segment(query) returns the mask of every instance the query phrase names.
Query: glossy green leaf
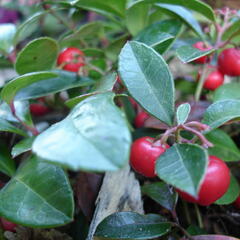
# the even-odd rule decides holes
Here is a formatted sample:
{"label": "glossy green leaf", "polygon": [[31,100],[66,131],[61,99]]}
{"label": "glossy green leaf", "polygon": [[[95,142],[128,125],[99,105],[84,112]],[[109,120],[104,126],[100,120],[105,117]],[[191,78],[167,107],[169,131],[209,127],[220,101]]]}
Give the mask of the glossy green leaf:
{"label": "glossy green leaf", "polygon": [[46,37],[42,37],[34,40],[27,44],[19,53],[16,60],[15,67],[16,70],[20,75],[32,72],[51,70],[56,60],[58,52],[58,45],[56,41],[54,39]]}
{"label": "glossy green leaf", "polygon": [[1,53],[1,52],[6,53],[6,54],[10,52],[13,48],[13,38],[16,31],[16,29],[15,25],[10,23],[5,23],[7,24],[0,24],[0,55]]}
{"label": "glossy green leaf", "polygon": [[202,32],[200,24],[198,22],[193,15],[192,12],[183,7],[177,5],[165,4],[156,4],[154,5],[160,8],[171,12],[172,13],[173,13],[182,19],[188,25],[201,37],[203,36],[203,32]]}
{"label": "glossy green leaf", "polygon": [[188,193],[193,196],[197,196],[198,192],[206,170],[208,161],[208,156],[206,150],[197,145],[189,144],[175,144],[160,156],[157,161],[156,168],[157,175],[163,180],[168,183],[181,190]]}
{"label": "glossy green leaf", "polygon": [[223,131],[219,129],[216,129],[212,131],[205,135],[210,142],[213,143],[214,146],[210,148],[208,148],[209,155],[213,155],[218,157],[227,162],[234,161],[239,161],[240,159],[240,152],[238,148],[235,143],[228,134]]}
{"label": "glossy green leaf", "polygon": [[239,118],[240,116],[240,100],[221,100],[223,101],[218,101],[209,106],[205,112],[203,120],[203,124],[204,123],[208,125],[213,129],[217,128],[227,122],[236,118]]}
{"label": "glossy green leaf", "polygon": [[235,82],[230,83],[224,84],[219,87],[214,91],[213,100],[214,102],[223,100],[232,99],[240,99],[240,84]]}
{"label": "glossy green leaf", "polygon": [[189,114],[191,110],[191,108],[190,104],[186,103],[182,104],[177,108],[176,117],[178,125],[183,124],[187,121]]}
{"label": "glossy green leaf", "polygon": [[78,75],[72,72],[58,70],[56,71],[52,71],[58,76],[53,78],[40,80],[40,81],[32,83],[32,84],[24,88],[23,88],[19,91],[18,92],[15,97],[16,100],[24,100],[33,99],[52,94],[66,90],[77,87],[92,85],[95,81],[87,77],[78,76]]}
{"label": "glossy green leaf", "polygon": [[142,187],[142,192],[151,198],[165,208],[171,211],[174,211],[176,203],[177,203],[177,196],[176,192],[172,189],[166,184],[162,182],[156,182],[158,183],[147,184]]}
{"label": "glossy green leaf", "polygon": [[74,208],[73,195],[70,184],[65,173],[61,168],[44,162],[38,161],[37,157],[33,157],[22,164],[16,173],[0,192],[0,199],[1,203],[0,208],[0,215],[11,221],[25,226],[36,227],[53,227],[66,224],[73,220],[73,210]]}
{"label": "glossy green leaf", "polygon": [[236,37],[240,35],[239,27],[240,23],[240,22],[239,18],[238,20],[234,21],[230,27],[224,32],[223,36],[223,40],[227,40],[231,37],[233,36]]}
{"label": "glossy green leaf", "polygon": [[33,151],[41,157],[49,161],[66,166],[73,170],[77,170],[81,169],[91,171],[114,171],[125,166],[128,160],[131,140],[130,134],[125,117],[121,111],[116,107],[113,101],[114,94],[110,92],[107,93],[99,94],[90,97],[79,103],[67,117],[62,121],[53,125],[44,132],[37,136],[37,137],[33,144]]}
{"label": "glossy green leaf", "polygon": [[216,50],[214,49],[209,50],[205,51],[202,51],[198,49],[193,47],[194,46],[182,46],[176,50],[177,55],[182,62],[186,63],[191,62],[203,56],[204,56],[208,55],[214,51]]}
{"label": "glossy green leaf", "polygon": [[226,193],[219,199],[215,202],[216,204],[221,205],[226,205],[232,203],[236,200],[239,195],[240,192],[240,188],[237,180],[232,174],[231,177],[230,185]]}
{"label": "glossy green leaf", "polygon": [[38,12],[34,14],[25,21],[20,25],[18,27],[14,37],[14,45],[15,45],[19,42],[23,40],[30,35],[35,28],[36,27],[30,27],[34,24],[35,25],[37,25],[37,21],[43,16],[47,14],[48,11],[41,11],[43,12]]}
{"label": "glossy green leaf", "polygon": [[18,134],[23,136],[27,136],[26,132],[25,132],[22,130],[16,127],[10,123],[8,121],[4,119],[0,119],[0,133],[1,131],[5,132],[9,132]]}
{"label": "glossy green leaf", "polygon": [[182,25],[180,21],[173,19],[169,20],[165,20],[154,23],[150,25],[141,31],[134,39],[134,40],[145,43],[147,45],[154,48],[157,51],[161,53],[165,51],[173,42],[176,36],[179,32],[181,28]]}
{"label": "glossy green leaf", "polygon": [[13,176],[16,170],[15,163],[11,157],[11,156],[8,150],[8,146],[5,144],[1,142],[0,143],[0,172],[1,172],[9,176]]}
{"label": "glossy green leaf", "polygon": [[99,21],[95,21],[97,22],[90,22],[81,26],[81,27],[72,34],[69,35],[64,38],[61,42],[61,44],[66,44],[69,42],[75,41],[79,41],[79,39],[92,38],[95,36],[98,36],[103,30],[103,24]]}
{"label": "glossy green leaf", "polygon": [[137,34],[147,26],[147,22],[149,15],[150,6],[146,5],[144,2],[135,5],[132,7],[127,9],[126,12],[126,25],[130,33],[134,36]]}
{"label": "glossy green leaf", "polygon": [[35,136],[27,138],[26,138],[22,140],[15,145],[13,147],[11,153],[12,157],[14,158],[19,155],[26,152],[31,150],[33,142],[35,138]]}
{"label": "glossy green leaf", "polygon": [[122,50],[120,55],[119,62],[119,71],[122,79],[129,92],[138,103],[148,112],[157,118],[169,125],[173,125],[174,111],[174,84],[172,76],[164,59],[155,51],[151,48],[144,44],[133,41],[127,43]]}
{"label": "glossy green leaf", "polygon": [[94,90],[90,93],[85,94],[72,98],[65,102],[66,105],[71,108],[73,107],[85,99],[90,96],[95,95],[99,93],[103,93],[108,91],[112,91],[115,83],[116,83],[116,73],[111,73],[105,76],[97,82],[93,89]]}
{"label": "glossy green leaf", "polygon": [[95,236],[100,237],[114,239],[150,239],[159,237],[169,232],[171,228],[171,224],[163,221],[162,217],[154,214],[142,215],[132,212],[119,212],[111,215],[107,217],[99,224],[95,233]]}
{"label": "glossy green leaf", "polygon": [[128,8],[130,8],[137,4],[141,4],[143,2],[147,4],[152,3],[161,3],[165,4],[178,5],[197,12],[201,14],[207,18],[212,21],[215,21],[215,15],[213,10],[210,6],[203,2],[199,0],[190,0],[186,1],[180,0],[170,0],[172,1],[166,0],[146,0],[148,1],[142,0],[135,0],[137,1],[132,1],[128,6]]}
{"label": "glossy green leaf", "polygon": [[79,0],[74,2],[75,4],[75,6],[80,7],[87,10],[94,11],[105,16],[109,16],[110,14],[120,16],[118,17],[123,17],[124,15],[125,10],[126,0],[117,0],[119,1],[107,0],[102,1],[96,0]]}
{"label": "glossy green leaf", "polygon": [[7,83],[4,87],[1,92],[1,98],[9,104],[13,101],[14,98],[18,91],[34,83],[39,81],[48,79],[53,78],[59,76],[55,73],[51,72],[37,72],[33,73],[29,73],[18,77]]}

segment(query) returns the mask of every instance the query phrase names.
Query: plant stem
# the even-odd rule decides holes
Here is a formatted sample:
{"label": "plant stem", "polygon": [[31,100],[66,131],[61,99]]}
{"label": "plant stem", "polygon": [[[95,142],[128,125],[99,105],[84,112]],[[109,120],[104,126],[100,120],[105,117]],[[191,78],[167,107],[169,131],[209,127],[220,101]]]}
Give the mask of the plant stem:
{"label": "plant stem", "polygon": [[198,207],[197,204],[194,204],[194,206],[197,216],[198,224],[200,228],[201,228],[205,227],[203,225],[202,217]]}
{"label": "plant stem", "polygon": [[195,100],[198,101],[199,101],[203,87],[204,82],[206,77],[208,68],[207,69],[207,64],[204,64],[202,73],[200,77],[200,80],[199,80],[195,94]]}
{"label": "plant stem", "polygon": [[173,222],[173,226],[177,227],[180,231],[181,230],[182,233],[190,240],[194,240],[194,238],[182,227],[178,224],[174,223]]}

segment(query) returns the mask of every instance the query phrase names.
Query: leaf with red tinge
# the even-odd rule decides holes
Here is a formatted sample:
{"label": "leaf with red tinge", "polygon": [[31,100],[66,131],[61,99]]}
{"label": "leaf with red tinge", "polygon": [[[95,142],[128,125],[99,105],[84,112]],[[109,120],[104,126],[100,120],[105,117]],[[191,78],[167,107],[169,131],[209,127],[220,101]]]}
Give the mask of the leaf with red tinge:
{"label": "leaf with red tinge", "polygon": [[239,240],[239,238],[236,238],[228,236],[222,235],[199,235],[197,236],[196,236],[191,237],[195,240]]}

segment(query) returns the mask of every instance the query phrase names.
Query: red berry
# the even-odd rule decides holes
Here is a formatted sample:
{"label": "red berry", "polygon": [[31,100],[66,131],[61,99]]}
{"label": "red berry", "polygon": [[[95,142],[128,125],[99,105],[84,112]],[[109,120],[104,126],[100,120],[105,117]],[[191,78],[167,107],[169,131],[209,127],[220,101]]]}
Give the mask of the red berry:
{"label": "red berry", "polygon": [[154,138],[148,137],[142,137],[133,142],[132,147],[131,145],[130,163],[134,170],[143,175],[146,177],[154,177],[156,176],[155,169],[155,163],[158,157],[163,153],[164,153],[167,148],[170,146],[166,144],[162,145],[154,143]]}
{"label": "red berry", "polygon": [[42,116],[50,112],[50,109],[46,106],[40,103],[33,103],[31,104],[30,105],[30,110],[31,114],[35,115],[36,116]]}
{"label": "red berry", "polygon": [[198,204],[203,206],[207,206],[213,203],[224,195],[228,189],[230,182],[230,171],[225,162],[218,158],[214,156],[209,156],[209,161],[205,177],[200,188],[199,195],[198,193],[198,198],[195,198],[187,193],[177,189],[175,190],[179,193],[180,197],[189,202],[198,203]]}
{"label": "red berry", "polygon": [[[209,50],[212,48],[210,47],[206,47],[204,43],[205,42],[203,42],[199,41],[201,42],[197,42],[192,46],[200,50],[205,51]],[[197,59],[194,60],[194,62],[199,64],[203,64],[207,62],[209,62],[210,59],[209,56],[204,56],[202,57],[201,57]]]}
{"label": "red berry", "polygon": [[240,50],[233,48],[229,48],[224,50],[219,54],[218,60],[218,64],[219,70],[220,71],[224,74],[231,76],[240,76]]}
{"label": "red berry", "polygon": [[140,112],[139,115],[138,113],[134,120],[134,123],[135,127],[139,128],[144,126],[144,122],[149,118],[149,116],[146,112],[142,111],[144,112]]}
{"label": "red berry", "polygon": [[59,65],[63,65],[63,69],[69,71],[74,72],[78,72],[81,67],[85,65],[84,58],[84,53],[77,48],[71,47],[69,48],[67,48],[60,53],[57,60],[57,64]]}
{"label": "red berry", "polygon": [[[204,87],[206,89],[210,90],[214,90],[223,84],[224,80],[224,76],[220,71],[216,70],[215,70],[210,73],[209,73],[204,82],[203,88]],[[200,78],[200,75],[199,76]]]}
{"label": "red berry", "polygon": [[17,227],[17,224],[11,222],[1,217],[0,219],[1,223],[2,226],[4,230],[8,231],[15,232],[15,228]]}

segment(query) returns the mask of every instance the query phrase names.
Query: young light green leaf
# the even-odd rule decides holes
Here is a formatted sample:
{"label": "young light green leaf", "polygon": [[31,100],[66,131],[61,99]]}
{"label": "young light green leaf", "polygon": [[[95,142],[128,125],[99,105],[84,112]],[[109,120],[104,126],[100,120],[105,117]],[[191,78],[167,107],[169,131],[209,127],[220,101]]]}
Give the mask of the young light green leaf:
{"label": "young light green leaf", "polygon": [[167,4],[178,5],[197,12],[201,14],[207,18],[212,21],[215,21],[215,15],[213,10],[210,6],[203,2],[199,0],[190,0],[186,1],[180,0],[170,0],[172,1],[166,0],[149,0],[147,1],[143,0],[135,0],[137,1],[133,1],[128,4],[128,8],[134,7],[134,5],[138,4],[147,3],[145,4],[154,3],[160,3]]}
{"label": "young light green leaf", "polygon": [[43,37],[34,40],[27,44],[19,53],[16,60],[15,67],[16,70],[20,75],[32,72],[51,70],[56,60],[58,52],[58,46],[57,42],[53,39],[48,37]]}
{"label": "young light green leaf", "polygon": [[138,103],[148,112],[160,120],[169,125],[173,125],[174,111],[174,84],[172,76],[164,59],[155,51],[153,49],[142,43],[133,41],[127,43],[122,50],[120,55],[119,62],[119,70],[121,78],[123,81],[129,92]]}
{"label": "young light green leaf", "polygon": [[134,39],[136,41],[144,43],[149,46],[154,48],[157,52],[163,53],[173,42],[176,36],[179,32],[181,29],[181,25],[182,27],[181,21],[174,19],[170,19],[172,20],[165,20],[154,23],[150,25],[144,29],[139,33],[137,35]]}
{"label": "young light green leaf", "polygon": [[9,176],[10,177],[14,175],[15,171],[16,170],[15,163],[11,157],[10,153],[9,153],[7,145],[2,142],[0,142],[0,172],[1,172]]}
{"label": "young light green leaf", "polygon": [[6,120],[4,119],[0,119],[0,133],[1,131],[5,132],[9,132],[18,134],[22,136],[27,136],[27,133],[20,129],[16,127],[10,123]]}
{"label": "young light green leaf", "polygon": [[191,110],[191,108],[190,104],[186,103],[182,104],[177,108],[176,117],[178,125],[183,124],[187,121],[189,114]]}
{"label": "young light green leaf", "polygon": [[119,212],[111,215],[107,217],[99,224],[95,233],[95,236],[100,237],[114,239],[150,239],[159,237],[169,232],[171,228],[171,224],[167,222],[164,222],[162,217],[154,214],[142,215],[132,212]]}
{"label": "young light green leaf", "polygon": [[186,63],[191,62],[203,56],[209,55],[211,53],[215,51],[215,49],[214,49],[203,51],[193,47],[194,46],[182,46],[176,50],[177,55],[182,62]]}
{"label": "young light green leaf", "polygon": [[15,25],[10,23],[5,23],[7,24],[0,24],[0,55],[1,53],[1,52],[7,54],[12,50],[13,46],[13,38],[16,31],[16,29]]}
{"label": "young light green leaf", "polygon": [[235,82],[230,83],[224,84],[219,87],[214,91],[213,100],[215,102],[223,100],[232,99],[239,99],[240,101],[240,84]]}
{"label": "young light green leaf", "polygon": [[226,193],[219,199],[215,202],[215,204],[222,205],[227,205],[233,203],[237,198],[238,197],[240,192],[240,188],[237,180],[232,174],[231,176],[231,180],[230,185]]}
{"label": "young light green leaf", "polygon": [[221,100],[223,101],[218,101],[210,105],[205,112],[204,117],[202,122],[208,125],[209,125],[212,130],[218,127],[231,120],[233,120],[240,117],[240,100]]}
{"label": "young light green leaf", "polygon": [[156,168],[157,175],[163,180],[168,183],[181,190],[188,193],[193,196],[197,196],[198,192],[206,171],[208,160],[208,156],[206,150],[197,145],[189,144],[175,144],[160,156],[157,161]]}
{"label": "young light green leaf", "polygon": [[17,92],[23,88],[24,88],[32,84],[32,83],[56,77],[59,76],[55,73],[51,72],[37,72],[33,73],[29,73],[18,77],[7,83],[4,87],[1,92],[1,98],[9,104],[12,102]]}
{"label": "young light green leaf", "polygon": [[202,38],[203,34],[202,30],[200,25],[193,15],[192,12],[185,8],[177,5],[167,4],[155,4],[157,7],[171,12],[178,16],[188,25]]}
{"label": "young light green leaf", "polygon": [[26,138],[22,140],[15,145],[14,146],[12,149],[11,154],[13,158],[14,158],[19,155],[23,153],[31,150],[33,142],[35,138],[35,136],[27,138]]}
{"label": "young light green leaf", "polygon": [[218,157],[227,162],[235,161],[239,161],[240,159],[240,152],[234,141],[233,141],[229,135],[222,130],[220,129],[216,129],[210,132],[205,135],[206,137],[214,146],[210,148],[208,148],[209,155],[213,155]]}
{"label": "young light green leaf", "polygon": [[113,101],[114,95],[111,91],[106,93],[100,94],[92,96],[79,103],[65,119],[58,123],[53,125],[44,132],[37,136],[37,137],[33,144],[33,151],[42,158],[52,162],[66,166],[73,170],[102,171],[115,171],[125,166],[128,160],[131,140],[130,134],[125,117],[121,111],[116,107]]}
{"label": "young light green leaf", "polygon": [[70,184],[64,171],[59,167],[44,162],[38,161],[37,157],[33,156],[20,167],[15,175],[10,181],[0,192],[0,214],[2,216],[10,221],[26,226],[35,227],[44,227],[42,228],[60,226],[68,223],[73,220],[73,212],[74,208],[73,195]]}
{"label": "young light green leaf", "polygon": [[38,98],[44,96],[73,88],[77,87],[81,87],[91,85],[95,83],[95,81],[87,77],[79,76],[76,74],[72,72],[65,71],[59,70],[53,71],[57,76],[57,77],[45,79],[35,82],[28,86],[18,91],[15,97],[16,100],[26,100]]}
{"label": "young light green leaf", "polygon": [[165,208],[171,211],[174,211],[177,201],[177,196],[176,192],[172,189],[166,184],[162,182],[156,182],[158,183],[147,184],[145,185],[141,188],[142,192],[151,198]]}

